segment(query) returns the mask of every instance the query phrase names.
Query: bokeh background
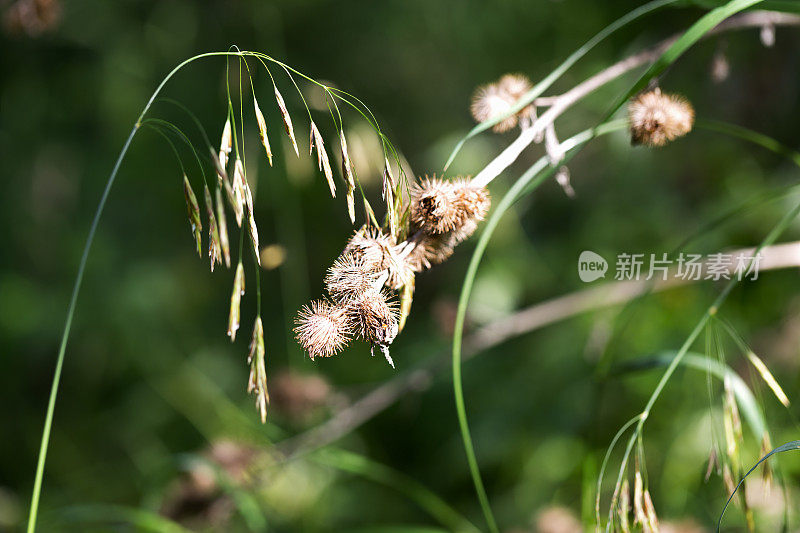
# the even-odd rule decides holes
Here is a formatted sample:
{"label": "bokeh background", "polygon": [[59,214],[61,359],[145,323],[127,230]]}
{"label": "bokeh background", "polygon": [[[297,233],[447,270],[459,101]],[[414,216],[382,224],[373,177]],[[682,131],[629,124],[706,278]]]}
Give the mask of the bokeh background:
{"label": "bokeh background", "polygon": [[[40,531],[131,531],[159,514],[197,531],[344,531],[442,527],[383,465],[427,487],[480,528],[484,526],[461,445],[447,361],[456,303],[475,239],[463,244],[451,260],[420,276],[408,326],[392,346],[397,372],[358,343],[338,357],[311,363],[291,338],[292,316],[305,302],[322,294],[322,277],[352,231],[342,197],[332,200],[304,148],[308,133],[299,99],[283,79],[281,87],[297,123],[302,158],[289,157],[264,71],[254,83],[280,155],[271,169],[261,154],[253,122],[248,124],[248,174],[257,180],[257,220],[272,263],[262,273],[262,301],[272,406],[263,428],[246,392],[248,336],[255,310],[254,290],[243,297],[243,335],[232,345],[225,335],[232,271],[208,272],[207,260],[197,259],[186,220],[180,171],[165,141],[149,130],[137,135],[118,175],[92,251],[67,353],[44,483]],[[201,52],[240,48],[265,52],[363,99],[417,176],[440,171],[452,147],[473,125],[467,109],[473,88],[511,71],[539,81],[584,41],[634,6],[624,0],[500,1],[162,1],[5,0],[0,45],[0,399],[0,530],[18,531],[25,523],[49,389],[73,280],[95,206],[124,139],[155,86],[179,61]],[[641,410],[662,372],[617,373],[618,364],[678,348],[721,287],[707,281],[566,320],[483,351],[463,367],[467,410],[489,497],[503,531],[577,532],[592,521],[595,480],[604,452],[619,427]],[[603,254],[670,252],[688,236],[701,232],[686,250],[701,253],[757,244],[798,198],[786,192],[800,174],[786,158],[712,132],[698,131],[662,150],[632,149],[624,132],[598,139],[570,163],[575,199],[549,181],[502,219],[478,275],[468,317],[468,332],[535,303],[586,288],[576,274],[577,256],[587,248]],[[700,117],[742,124],[800,150],[800,31],[778,27],[774,47],[764,47],[757,28],[733,32],[697,44],[662,77],[662,88],[687,95]],[[720,386],[702,372],[680,369],[657,404],[645,429],[646,468],[656,509],[675,531],[705,531],[713,525],[728,494],[719,474],[704,480],[712,440],[709,420],[719,420]],[[791,400],[797,397],[800,317],[797,270],[767,273],[735,290],[721,313],[771,368]],[[335,443],[336,450],[280,463],[270,445],[324,421],[375,387],[436,357],[444,361],[435,378]],[[625,56],[687,27],[705,11],[686,5],[643,19],[599,45],[551,89],[556,95]],[[163,91],[195,112],[215,143],[225,118],[225,60],[204,58],[179,73]],[[776,445],[800,436],[795,406],[781,407],[724,333],[720,352],[754,389]],[[755,478],[750,491],[759,524],[777,524],[786,508],[795,528],[800,457],[785,453],[774,463],[789,487],[761,498],[764,483]],[[368,126],[353,112],[344,116],[353,156],[372,205],[380,206],[380,154]],[[588,97],[556,123],[561,139],[594,124],[632,80],[631,74]],[[454,173],[474,174],[514,137],[486,134],[469,142],[455,163]],[[535,146],[490,186],[495,202],[543,150]],[[201,142],[190,121],[168,104],[157,103],[151,115],[174,121]],[[761,440],[746,429],[742,454],[747,465],[757,461]],[[705,227],[721,213],[746,201],[751,206],[713,229]],[[325,112],[316,113],[333,153],[336,145]],[[734,531],[744,523],[738,507],[726,518]],[[796,222],[781,240],[800,239]],[[772,201],[752,201],[753,196],[773,193]]]}

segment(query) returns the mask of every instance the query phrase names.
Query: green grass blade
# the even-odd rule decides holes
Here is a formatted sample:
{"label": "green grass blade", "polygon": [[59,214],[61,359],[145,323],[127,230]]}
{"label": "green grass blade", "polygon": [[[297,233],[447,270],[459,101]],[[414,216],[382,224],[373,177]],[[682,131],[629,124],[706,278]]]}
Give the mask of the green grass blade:
{"label": "green grass blade", "polygon": [[775,454],[781,453],[789,451],[800,450],[800,440],[794,440],[786,443],[772,450],[758,461],[741,479],[727,501],[719,517],[716,530],[719,533],[721,525],[721,522],[728,507],[734,496],[745,480],[760,464]]}
{"label": "green grass blade", "polygon": [[560,65],[541,81],[524,95],[520,99],[508,112],[481,123],[472,128],[457,144],[449,156],[444,167],[444,172],[448,169],[463,146],[469,139],[487,130],[503,120],[519,111],[528,105],[536,98],[540,96],[571,67],[598,44],[619,29],[645,15],[669,5],[681,2],[681,0],[653,0],[629,12],[602,30],[574,52]]}
{"label": "green grass blade", "polygon": [[[746,383],[733,369],[713,358],[694,352],[688,352],[679,363],[685,367],[709,373],[723,382],[727,376],[730,381],[738,404],[744,417],[757,439],[761,439],[765,435],[767,426],[763,414],[753,393]],[[628,372],[666,366],[673,360],[677,352],[673,351],[666,351],[658,354],[654,357],[635,361],[621,366],[616,373],[620,374]]]}
{"label": "green grass blade", "polygon": [[696,127],[732,136],[752,143],[760,146],[777,154],[784,156],[800,167],[800,153],[793,149],[768,136],[741,126],[721,121],[702,119],[696,121]]}
{"label": "green grass blade", "polygon": [[475,526],[432,491],[412,478],[391,468],[354,453],[336,448],[325,448],[314,454],[312,458],[319,463],[361,476],[372,481],[380,483],[390,487],[405,495],[427,512],[449,531],[474,533],[479,531]]}

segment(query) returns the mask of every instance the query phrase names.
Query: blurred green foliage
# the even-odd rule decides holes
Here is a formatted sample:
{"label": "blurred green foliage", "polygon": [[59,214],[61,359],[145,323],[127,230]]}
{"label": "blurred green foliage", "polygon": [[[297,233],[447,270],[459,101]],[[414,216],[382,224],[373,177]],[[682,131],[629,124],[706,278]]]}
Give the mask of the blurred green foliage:
{"label": "blurred green foliage", "polygon": [[[258,174],[257,208],[262,245],[280,244],[288,253],[280,268],[262,272],[262,301],[270,383],[288,372],[324,377],[313,384],[325,404],[314,411],[275,401],[268,425],[261,429],[246,389],[246,343],[255,307],[254,290],[243,297],[243,336],[232,346],[224,335],[232,271],[210,272],[194,254],[185,216],[180,171],[162,138],[143,130],[125,160],[92,251],[69,345],[45,477],[41,531],[104,530],[108,513],[75,506],[106,504],[194,517],[187,527],[225,530],[338,531],[385,524],[441,526],[409,493],[307,457],[276,466],[267,443],[300,431],[397,374],[361,345],[336,358],[311,363],[291,339],[292,316],[304,302],[321,294],[324,272],[351,233],[342,196],[331,202],[325,183],[302,152],[306,132],[300,125],[301,161],[290,155],[270,169],[262,156],[248,171]],[[24,525],[55,357],[72,282],[93,211],[122,142],[152,90],[173,66],[193,54],[230,47],[262,51],[364,100],[417,175],[438,173],[456,141],[472,126],[467,107],[474,87],[511,70],[539,80],[585,40],[631,8],[631,2],[594,0],[465,2],[382,1],[108,1],[64,0],[52,27],[33,35],[7,24],[0,39],[0,218],[5,236],[0,261],[0,530]],[[634,304],[584,315],[508,341],[464,365],[464,383],[471,428],[490,499],[503,530],[531,530],[540,511],[561,505],[584,517],[602,456],[616,431],[643,407],[660,374],[656,371],[619,375],[601,373],[596,363],[645,358],[679,346],[719,289],[707,282],[650,296]],[[579,252],[589,249],[605,255],[667,252],[729,208],[797,183],[798,169],[777,155],[707,131],[699,131],[661,150],[632,149],[622,133],[596,140],[569,165],[577,197],[569,200],[555,183],[548,183],[506,216],[487,250],[469,309],[473,328],[534,303],[585,288],[574,272]],[[795,28],[778,28],[775,47],[764,48],[755,29],[733,32],[701,42],[662,77],[662,88],[687,95],[701,117],[745,125],[798,149],[800,36]],[[483,525],[459,438],[450,380],[444,375],[422,394],[411,393],[337,444],[417,480],[479,527]],[[647,471],[658,514],[667,521],[689,518],[706,527],[714,523],[727,495],[719,475],[703,482],[711,442],[706,375],[682,370],[671,381],[646,426]],[[721,312],[766,362],[792,400],[797,396],[800,317],[797,271],[768,272],[736,289]],[[409,325],[392,347],[399,372],[448,350],[453,312],[472,246],[468,241],[449,262],[420,276]],[[703,11],[692,7],[659,12],[612,36],[554,86],[557,94],[620,58],[689,26]],[[206,59],[180,72],[164,91],[197,114],[214,143],[225,119],[224,59]],[[695,239],[687,249],[698,254],[756,244],[797,200],[785,197],[759,204]],[[724,345],[727,362],[753,387],[770,426],[774,446],[797,438],[796,409],[783,410],[731,342]],[[626,77],[588,97],[556,123],[562,139],[595,123],[630,82]],[[474,174],[513,138],[486,134],[467,143],[452,172]],[[188,498],[191,484],[209,483],[209,474],[195,465],[201,455],[227,467],[242,461],[261,465],[247,483],[210,476],[215,490]],[[542,152],[535,147],[490,187],[496,200]],[[789,484],[789,506],[796,504],[800,457],[785,453],[775,461]],[[281,128],[263,72],[255,87],[274,133]],[[364,160],[373,146],[356,114],[345,116]],[[375,207],[381,204],[377,166],[360,176]],[[192,130],[192,123],[168,104],[158,102],[152,112]],[[766,525],[782,516],[776,497],[756,511]],[[744,458],[751,464],[759,457],[759,438],[745,431]],[[729,77],[717,82],[710,76],[713,61],[725,56]],[[250,161],[256,161],[257,136],[249,132]],[[725,520],[740,525],[743,514],[733,508]],[[299,120],[300,101],[283,93]],[[115,520],[136,523],[138,515],[121,513]],[[288,395],[308,382],[287,382]],[[797,223],[785,239],[798,238]]]}

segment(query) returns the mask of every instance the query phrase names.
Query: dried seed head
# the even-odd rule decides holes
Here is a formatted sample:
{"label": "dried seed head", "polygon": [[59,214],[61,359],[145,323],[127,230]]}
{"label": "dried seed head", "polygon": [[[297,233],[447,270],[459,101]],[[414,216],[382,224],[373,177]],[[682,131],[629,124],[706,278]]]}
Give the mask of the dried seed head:
{"label": "dried seed head", "polygon": [[430,245],[448,245],[452,247],[469,237],[475,231],[478,222],[484,219],[490,206],[490,198],[487,190],[483,187],[474,187],[468,179],[460,178],[452,181],[433,178],[423,180],[421,184],[413,186],[410,193],[411,220],[413,225],[426,233],[433,235],[450,235],[453,239],[443,239],[426,243]]}
{"label": "dried seed head", "polygon": [[184,194],[192,233],[196,241],[196,244],[198,255],[202,256],[202,251],[201,234],[202,226],[198,202],[186,175],[184,173],[183,180]]}
{"label": "dried seed head", "polygon": [[238,226],[241,227],[244,214],[244,205],[246,194],[244,189],[245,185],[244,167],[240,159],[237,157],[234,168],[234,180],[232,188],[233,198],[232,206],[234,210],[236,221]]}
{"label": "dried seed head", "polygon": [[216,198],[217,220],[218,224],[220,243],[223,256],[227,267],[230,267],[230,250],[225,211],[224,204],[221,192],[218,186],[215,193]]}
{"label": "dried seed head", "polygon": [[634,145],[662,146],[678,137],[682,136],[691,131],[694,121],[694,109],[686,99],[679,95],[663,94],[658,88],[641,94],[630,103],[628,108],[630,122],[631,142]]}
{"label": "dried seed head", "polygon": [[227,333],[233,343],[235,339],[236,333],[239,328],[240,322],[240,307],[241,297],[245,291],[245,282],[243,266],[240,261],[237,266],[232,292],[229,316],[229,321]]}
{"label": "dried seed head", "polygon": [[457,224],[459,215],[455,202],[455,185],[452,181],[426,177],[418,184],[414,184],[410,190],[411,222],[417,227],[428,233],[439,234],[448,232]]}
{"label": "dried seed head", "polygon": [[363,293],[357,298],[350,302],[347,307],[347,313],[355,327],[356,334],[374,346],[388,346],[392,343],[398,332],[398,327],[396,306],[388,302],[387,297],[382,291],[372,290]]}
{"label": "dried seed head", "polygon": [[223,132],[222,134],[218,159],[221,168],[224,170],[227,166],[229,155],[232,149],[232,130],[229,116],[224,126]]}
{"label": "dried seed head", "polygon": [[248,355],[248,363],[250,366],[250,373],[247,392],[254,394],[255,398],[256,407],[260,414],[262,423],[266,423],[267,407],[269,403],[269,396],[267,388],[266,372],[265,367],[265,349],[263,335],[263,327],[260,315],[256,318]]}
{"label": "dried seed head", "polygon": [[275,92],[276,100],[282,116],[286,132],[292,143],[295,153],[299,158],[299,152],[293,129],[292,122],[283,98],[276,85]]}
{"label": "dried seed head", "polygon": [[297,325],[294,329],[297,340],[312,360],[318,357],[328,357],[338,354],[348,344],[352,334],[352,327],[344,307],[322,300],[312,302],[310,306],[304,306],[295,321]]}
{"label": "dried seed head", "polygon": [[358,297],[363,293],[381,287],[378,283],[379,273],[370,268],[361,256],[345,251],[328,270],[325,280],[326,287],[329,293],[336,301],[345,303]]}
{"label": "dried seed head", "polygon": [[[519,74],[506,74],[496,82],[478,87],[473,96],[471,107],[472,116],[479,123],[507,114],[521,97],[531,89],[531,84],[527,77]],[[533,106],[528,106],[522,110],[502,120],[493,127],[493,131],[500,133],[507,131],[515,127],[520,117],[529,117],[533,115]]]}
{"label": "dried seed head", "polygon": [[210,268],[213,273],[215,264],[222,262],[222,256],[219,232],[212,199],[207,185],[204,185],[204,195],[208,219],[209,219],[209,248]]}
{"label": "dried seed head", "polygon": [[410,268],[415,272],[420,272],[445,261],[453,255],[456,243],[454,237],[449,233],[437,235],[432,235],[421,233],[409,242],[405,251],[406,255],[406,260]]}
{"label": "dried seed head", "polygon": [[630,533],[629,515],[630,511],[630,489],[628,479],[625,479],[622,483],[617,511],[620,521],[620,530],[624,533]]}
{"label": "dried seed head", "polygon": [[272,158],[273,158],[267,132],[266,121],[254,96],[253,102],[254,104],[254,109],[259,130],[259,137],[265,149],[268,160],[270,166],[272,166]]}
{"label": "dried seed head", "polygon": [[324,147],[324,142],[322,136],[314,122],[312,120],[310,128],[310,155],[312,154],[315,147],[317,151],[318,169],[323,171],[333,197],[335,198],[336,193],[336,189],[331,168],[329,159]]}
{"label": "dried seed head", "polygon": [[413,272],[405,258],[399,252],[399,248],[391,236],[385,234],[380,230],[365,225],[353,235],[345,248],[344,253],[353,255],[361,259],[365,268],[372,272],[379,273],[385,272],[387,286],[393,289],[398,289],[407,283],[413,276]]}

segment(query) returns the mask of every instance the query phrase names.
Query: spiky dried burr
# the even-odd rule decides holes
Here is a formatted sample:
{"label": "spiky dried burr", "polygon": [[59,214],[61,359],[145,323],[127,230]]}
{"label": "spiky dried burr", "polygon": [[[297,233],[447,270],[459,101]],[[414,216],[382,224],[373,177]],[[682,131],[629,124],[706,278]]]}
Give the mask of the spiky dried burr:
{"label": "spiky dried burr", "polygon": [[[495,82],[478,87],[473,95],[472,103],[470,108],[473,118],[478,122],[482,122],[502,116],[508,113],[521,97],[525,95],[532,87],[528,78],[520,74],[506,74]],[[529,105],[494,125],[493,132],[500,133],[507,131],[515,127],[521,118],[531,118],[534,113],[533,107]]]}
{"label": "spiky dried burr", "polygon": [[429,235],[438,235],[454,232],[459,234],[456,244],[474,233],[475,226],[469,223],[483,220],[490,206],[490,198],[487,190],[483,187],[473,186],[468,179],[444,180],[433,177],[425,179],[411,188],[410,197],[411,222],[414,227]]}
{"label": "spiky dried burr", "polygon": [[671,141],[690,132],[694,123],[694,110],[690,103],[683,97],[678,95],[662,93],[660,89],[656,89],[640,94],[629,105],[628,110],[630,125],[631,141],[632,145],[662,146]]}
{"label": "spiky dried burr", "polygon": [[364,226],[353,235],[344,250],[343,254],[350,254],[361,259],[365,268],[372,272],[382,274],[381,281],[388,287],[392,289],[398,289],[408,283],[413,277],[413,272],[406,259],[400,252],[402,248],[397,246],[392,237],[375,228]]}
{"label": "spiky dried burr", "polygon": [[371,344],[373,348],[377,346],[385,356],[390,365],[394,368],[394,363],[389,354],[388,348],[394,340],[398,332],[398,315],[396,305],[390,302],[386,294],[377,290],[368,290],[349,303],[346,309],[347,315],[354,326],[356,334]]}
{"label": "spiky dried burr", "polygon": [[352,334],[352,327],[346,310],[343,306],[324,300],[318,300],[305,307],[299,312],[294,330],[297,340],[312,360],[318,357],[329,357],[337,354],[342,351],[350,341]]}

